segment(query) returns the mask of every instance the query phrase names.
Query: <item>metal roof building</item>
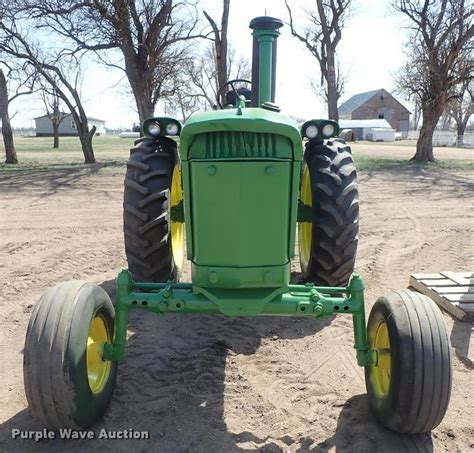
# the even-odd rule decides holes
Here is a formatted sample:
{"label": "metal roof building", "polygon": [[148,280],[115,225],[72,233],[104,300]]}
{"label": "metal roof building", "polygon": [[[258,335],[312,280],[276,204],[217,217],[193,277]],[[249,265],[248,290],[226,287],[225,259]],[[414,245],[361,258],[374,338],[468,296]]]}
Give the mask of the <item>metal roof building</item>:
{"label": "metal roof building", "polygon": [[[61,113],[61,118],[63,118],[59,126],[59,136],[78,136],[77,129],[74,119],[71,114]],[[53,136],[53,128],[51,119],[51,115],[47,114],[35,118],[36,136]],[[96,135],[105,135],[106,131],[105,128],[105,121],[96,118],[88,117],[89,127],[96,126]]]}
{"label": "metal roof building", "polygon": [[395,140],[395,130],[386,119],[369,119],[367,120],[339,120],[339,124],[341,131],[340,137],[341,136],[345,138],[348,131],[352,131],[353,135],[353,139],[361,140],[380,141],[388,141],[390,142]]}
{"label": "metal roof building", "polygon": [[408,135],[410,111],[397,100],[394,96],[384,89],[379,89],[357,94],[353,96],[341,105],[338,109],[340,120],[385,120],[390,123],[390,127],[401,132],[404,137]]}

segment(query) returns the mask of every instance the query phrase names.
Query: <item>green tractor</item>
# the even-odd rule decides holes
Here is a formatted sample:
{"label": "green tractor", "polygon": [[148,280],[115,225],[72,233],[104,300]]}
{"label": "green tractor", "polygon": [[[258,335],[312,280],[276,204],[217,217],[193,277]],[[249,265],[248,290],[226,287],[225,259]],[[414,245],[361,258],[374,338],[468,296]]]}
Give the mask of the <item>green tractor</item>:
{"label": "green tractor", "polygon": [[[168,314],[221,314],[232,317],[266,315],[310,317],[317,319],[338,314],[352,316],[357,364],[364,367],[369,403],[377,419],[388,428],[403,433],[429,432],[440,423],[448,407],[451,385],[451,359],[449,341],[441,313],[430,298],[404,289],[376,300],[366,325],[363,279],[353,273],[357,247],[359,210],[356,171],[350,148],[338,137],[338,123],[327,120],[309,120],[299,127],[274,104],[275,94],[276,43],[282,21],[271,17],[257,17],[249,23],[253,31],[253,60],[251,90],[242,88],[242,81],[229,81],[226,87],[228,104],[219,110],[196,114],[183,125],[173,118],[150,118],[142,125],[145,137],[137,141],[127,165],[124,194],[124,233],[128,268],[118,274],[115,308],[103,288],[83,281],[64,282],[48,290],[36,304],[28,327],[24,352],[24,375],[26,395],[32,415],[48,428],[87,428],[100,418],[109,404],[116,382],[118,363],[123,360],[129,311],[135,309],[147,310],[161,316]],[[297,231],[303,284],[290,284],[290,263],[294,256]],[[178,282],[186,255],[191,264],[192,282]]]}

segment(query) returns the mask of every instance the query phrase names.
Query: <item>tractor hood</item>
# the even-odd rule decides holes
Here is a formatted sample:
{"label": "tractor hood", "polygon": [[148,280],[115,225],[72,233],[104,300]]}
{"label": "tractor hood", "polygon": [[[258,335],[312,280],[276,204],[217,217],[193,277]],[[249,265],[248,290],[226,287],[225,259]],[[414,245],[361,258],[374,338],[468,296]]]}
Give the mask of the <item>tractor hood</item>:
{"label": "tractor hood", "polygon": [[[185,123],[180,138],[180,152],[182,161],[205,159],[212,157],[203,153],[202,149],[206,149],[208,153],[211,148],[209,141],[218,140],[219,156],[212,156],[216,158],[258,158],[267,157],[300,161],[302,157],[302,145],[300,132],[296,123],[285,115],[262,108],[244,108],[242,109],[231,109],[214,111],[195,114]],[[291,146],[279,146],[279,142],[283,140]],[[200,140],[206,141],[206,145],[201,146],[196,142]],[[223,131],[225,134],[215,134]]]}

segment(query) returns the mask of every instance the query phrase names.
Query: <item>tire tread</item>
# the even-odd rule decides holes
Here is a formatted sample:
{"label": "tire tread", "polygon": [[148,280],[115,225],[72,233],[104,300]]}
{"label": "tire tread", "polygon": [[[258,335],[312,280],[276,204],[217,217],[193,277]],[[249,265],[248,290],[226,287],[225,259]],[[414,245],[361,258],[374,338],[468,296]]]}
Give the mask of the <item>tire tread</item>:
{"label": "tire tread", "polygon": [[[75,429],[86,427],[79,424],[76,418],[78,411],[76,400],[76,393],[71,382],[69,373],[70,367],[76,365],[67,363],[67,355],[70,348],[75,348],[75,344],[69,342],[71,329],[74,319],[80,319],[81,313],[76,312],[76,301],[80,292],[85,292],[93,287],[102,294],[109,313],[113,314],[113,307],[104,290],[84,281],[70,281],[58,285],[46,291],[36,304],[29,323],[25,340],[24,353],[24,366],[23,370],[25,391],[30,411],[34,417],[47,427],[54,430],[64,427]],[[116,363],[109,378],[113,389],[116,377]],[[101,415],[103,409],[98,409],[97,417]]]}
{"label": "tire tread", "polygon": [[408,290],[399,290],[379,299],[373,306],[368,323],[368,331],[379,315],[383,316],[388,324],[392,353],[392,378],[396,369],[399,378],[391,383],[389,393],[386,400],[379,400],[372,391],[369,377],[370,373],[366,368],[366,381],[370,405],[377,418],[387,427],[398,432],[412,434],[424,433],[433,430],[442,421],[448,406],[451,392],[452,366],[448,334],[440,310],[430,298],[422,294]]}
{"label": "tire tread", "polygon": [[356,170],[350,149],[342,140],[323,142],[307,142],[305,154],[305,161],[308,166],[311,180],[313,205],[313,243],[309,261],[304,278],[318,285],[335,286],[346,286],[354,270],[358,238],[358,220],[359,206]]}
{"label": "tire tread", "polygon": [[125,248],[129,269],[135,281],[154,282],[164,282],[178,277],[178,270],[175,265],[171,251],[170,224],[170,192],[173,169],[178,160],[176,143],[172,140],[167,138],[152,139],[145,138],[135,141],[136,145],[132,150],[125,177],[124,204],[123,218],[124,222],[124,236]]}

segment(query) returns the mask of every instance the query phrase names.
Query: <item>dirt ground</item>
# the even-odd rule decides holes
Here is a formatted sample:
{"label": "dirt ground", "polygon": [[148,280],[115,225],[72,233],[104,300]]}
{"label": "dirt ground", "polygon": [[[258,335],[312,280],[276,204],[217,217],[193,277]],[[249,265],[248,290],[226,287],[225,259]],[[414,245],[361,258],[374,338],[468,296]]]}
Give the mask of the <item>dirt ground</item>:
{"label": "dirt ground", "polygon": [[[309,319],[266,318],[243,319],[203,316],[170,316],[160,319],[148,313],[132,313],[125,361],[120,365],[116,392],[104,419],[93,429],[150,431],[150,440],[53,440],[43,441],[11,440],[11,429],[36,430],[42,428],[27,411],[22,378],[22,351],[25,332],[33,304],[48,287],[68,279],[89,279],[101,285],[114,297],[114,276],[125,264],[121,226],[124,164],[0,173],[0,451],[103,451],[222,452],[245,451],[280,452],[333,451],[417,451],[465,452],[474,449],[474,343],[471,324],[459,322],[444,314],[453,347],[454,375],[451,403],[443,423],[429,435],[401,436],[379,427],[370,413],[365,391],[363,370],[356,366],[350,317],[339,316],[320,323]],[[361,228],[357,270],[366,280],[368,305],[389,290],[406,287],[411,272],[474,271],[474,171],[409,168],[360,172]],[[367,145],[355,145],[355,153],[371,153]],[[449,157],[467,159],[473,155],[462,151]]]}

